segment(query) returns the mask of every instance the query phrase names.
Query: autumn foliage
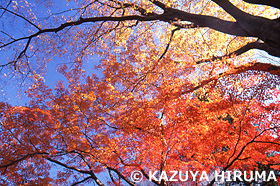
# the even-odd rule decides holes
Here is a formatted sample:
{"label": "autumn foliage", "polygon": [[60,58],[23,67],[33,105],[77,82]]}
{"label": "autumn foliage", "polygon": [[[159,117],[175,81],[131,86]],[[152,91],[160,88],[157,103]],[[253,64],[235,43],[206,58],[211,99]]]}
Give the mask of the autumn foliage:
{"label": "autumn foliage", "polygon": [[[13,46],[16,40],[9,41],[5,49],[22,51],[12,53],[15,60],[0,67],[7,68],[8,76],[29,77],[34,81],[26,90],[30,101],[24,106],[15,106],[5,102],[0,102],[0,185],[76,185],[80,184],[121,185],[153,184],[158,185],[213,185],[215,181],[211,179],[205,182],[189,180],[185,182],[171,182],[153,179],[149,180],[149,171],[205,171],[210,175],[215,172],[239,170],[243,171],[260,170],[275,170],[279,185],[278,173],[280,162],[279,152],[280,140],[279,120],[280,116],[279,99],[279,67],[273,64],[261,63],[249,52],[240,56],[233,53],[249,42],[257,42],[254,38],[235,37],[210,29],[190,26],[183,28],[177,25],[177,20],[159,22],[155,20],[120,19],[129,17],[134,12],[147,10],[147,15],[159,12],[156,1],[126,2],[113,1],[103,2],[95,1],[89,2],[77,3],[80,9],[70,9],[78,12],[68,20],[62,16],[53,14],[48,25],[44,26],[48,19],[37,24],[40,33],[27,39],[27,49]],[[180,1],[176,2],[166,1],[167,6],[180,8],[198,13],[202,6],[209,15],[227,18],[224,11],[212,2],[200,1]],[[58,69],[65,79],[58,80],[55,87],[48,86],[43,76],[43,66],[56,61],[60,62]],[[88,25],[82,25],[83,18],[77,19],[81,16],[86,17],[122,17],[115,20],[100,20]],[[133,171],[140,171],[145,179],[139,183],[132,182],[131,175]],[[243,5],[245,10],[256,14],[255,9],[256,5]],[[267,17],[274,15],[268,6],[262,12]],[[63,30],[69,22],[77,20],[68,31]],[[59,29],[48,35],[53,25]],[[21,7],[13,7],[15,12],[21,13]],[[239,8],[241,1],[234,1]],[[35,70],[40,65],[40,74]],[[29,57],[32,52],[37,54]],[[269,183],[276,185],[276,181]],[[217,57],[220,52],[222,57]],[[68,62],[64,64],[60,60]]]}

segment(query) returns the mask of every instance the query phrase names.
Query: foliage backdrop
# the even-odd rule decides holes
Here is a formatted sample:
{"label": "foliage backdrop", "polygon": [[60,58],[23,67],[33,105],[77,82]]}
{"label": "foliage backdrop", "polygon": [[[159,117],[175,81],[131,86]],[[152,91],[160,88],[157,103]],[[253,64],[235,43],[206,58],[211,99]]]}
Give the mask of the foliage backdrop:
{"label": "foliage backdrop", "polygon": [[[25,106],[15,106],[5,102],[0,102],[0,163],[1,185],[74,185],[90,183],[101,185],[136,185],[130,177],[131,172],[139,170],[145,178],[142,184],[149,184],[149,171],[206,171],[210,174],[215,171],[238,170],[244,171],[257,170],[273,170],[278,174],[279,162],[279,68],[275,62],[271,64],[256,60],[252,49],[260,49],[275,57],[279,57],[279,36],[278,5],[267,3],[275,7],[260,5],[261,1],[232,1],[209,0],[185,1],[119,1],[113,0],[105,1],[93,0],[52,2],[48,1],[1,1],[1,55],[0,70],[4,83],[12,81],[22,83],[30,100]],[[44,77],[51,64],[57,65],[57,70],[64,78],[58,79],[55,87],[49,86]],[[206,183],[189,181],[185,183],[176,183],[153,179],[155,185],[191,185],[202,184],[214,185],[215,179]],[[99,179],[100,173],[106,173],[111,178],[105,181]],[[56,175],[51,171],[55,164],[58,170]]]}

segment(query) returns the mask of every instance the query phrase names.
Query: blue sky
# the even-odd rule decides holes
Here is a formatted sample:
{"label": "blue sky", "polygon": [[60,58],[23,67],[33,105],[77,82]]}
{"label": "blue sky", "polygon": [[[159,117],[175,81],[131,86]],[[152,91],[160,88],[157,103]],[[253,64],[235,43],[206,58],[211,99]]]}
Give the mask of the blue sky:
{"label": "blue sky", "polygon": [[[17,77],[12,75],[13,71],[8,68],[4,68],[0,73],[0,101],[7,102],[13,106],[18,105],[25,105],[28,101],[25,91],[29,87],[31,83],[31,79],[27,77]],[[11,14],[6,12],[1,18],[1,22],[0,29],[7,33],[11,36],[15,38],[21,37],[25,36],[29,34],[26,30],[30,29],[35,32],[37,31],[35,27],[31,25],[25,26],[26,21],[21,18],[17,17],[13,17]],[[62,80],[66,83],[66,79],[56,70],[60,64],[67,63],[71,62],[71,58],[70,54],[66,54],[69,56],[57,56],[53,57],[51,61],[47,65],[47,71],[46,75],[43,75],[46,84],[52,88],[54,88],[55,84],[58,80]],[[35,7],[35,0],[29,0],[28,2],[35,13],[38,14],[37,19],[32,22],[34,22],[37,20],[42,20],[48,17],[50,13],[48,7],[38,4]],[[76,5],[73,3],[65,1],[53,1],[52,4],[53,5],[51,14],[52,13],[58,16],[61,16],[57,13],[67,10],[74,9]],[[101,73],[97,71],[89,70],[94,68],[94,64],[100,59],[96,56],[94,56],[84,61],[84,68],[87,69],[86,73],[90,75],[94,72],[99,75],[101,75]],[[0,51],[0,65],[7,63],[14,54],[12,48],[8,49],[2,48]],[[8,3],[11,10],[14,5],[17,8],[21,4],[18,4],[13,1],[9,5],[10,0],[4,0],[0,2],[0,6],[7,7]],[[19,10],[18,14],[25,16],[24,8],[20,9]],[[52,16],[48,18],[48,19],[51,24],[53,24],[54,17]],[[76,13],[70,11],[62,14],[66,15],[70,15]],[[7,38],[7,34],[0,33],[0,37]],[[30,60],[31,64],[36,64],[36,62],[32,57]],[[45,2],[51,2],[50,0]],[[40,68],[36,70],[40,70]]]}

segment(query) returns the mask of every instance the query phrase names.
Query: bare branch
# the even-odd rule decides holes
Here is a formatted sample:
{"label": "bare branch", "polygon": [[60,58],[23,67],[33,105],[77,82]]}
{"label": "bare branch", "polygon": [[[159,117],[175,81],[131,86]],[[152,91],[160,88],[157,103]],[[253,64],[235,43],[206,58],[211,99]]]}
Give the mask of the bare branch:
{"label": "bare branch", "polygon": [[280,145],[280,143],[269,141],[255,141],[255,143],[263,143],[275,145]]}
{"label": "bare branch", "polygon": [[142,15],[158,15],[158,14],[153,12],[151,13],[149,12],[145,9],[140,6],[137,5],[133,3],[125,3],[115,0],[109,0],[118,4],[123,8],[125,8],[129,7],[137,11]]}
{"label": "bare branch", "polygon": [[151,2],[162,9],[165,10],[168,8],[166,5],[161,2],[157,0],[150,0],[150,2]]}
{"label": "bare branch", "polygon": [[72,186],[78,185],[92,178],[93,177],[89,176],[84,179],[71,185]]}
{"label": "bare branch", "polygon": [[[10,0],[7,5],[6,8],[7,10],[8,8],[12,2],[12,0]],[[0,16],[0,18],[3,16],[6,11],[4,10]],[[1,7],[2,7],[2,6],[1,5]]]}
{"label": "bare branch", "polygon": [[224,10],[236,19],[237,23],[253,37],[257,37],[264,41],[267,44],[273,47],[280,48],[280,33],[279,35],[280,29],[280,25],[279,21],[272,20],[264,17],[255,16],[245,12],[235,6],[228,0],[211,0],[214,2],[224,9]]}
{"label": "bare branch", "polygon": [[8,160],[12,162],[9,163],[4,165],[0,165],[0,168],[6,168],[13,165],[25,160],[31,157],[38,155],[44,155],[48,153],[40,152],[35,152],[37,153],[28,154],[18,159],[14,160]]}
{"label": "bare branch", "polygon": [[196,64],[200,64],[202,63],[209,62],[213,61],[220,60],[227,58],[229,58],[233,55],[239,56],[240,55],[250,50],[255,48],[255,44],[258,42],[250,42],[252,43],[248,43],[244,46],[240,48],[235,51],[222,56],[214,56],[211,58],[207,59],[203,59],[196,62]]}
{"label": "bare branch", "polygon": [[12,36],[5,32],[1,30],[0,32],[6,35],[11,39],[14,40],[14,38]]}
{"label": "bare branch", "polygon": [[261,42],[256,42],[256,44],[255,42],[253,46],[255,50],[256,49],[259,49],[265,51],[269,54],[276,57],[280,57],[280,48],[275,48],[265,43]]}
{"label": "bare branch", "polygon": [[280,10],[280,6],[279,1],[275,0],[242,0],[245,2],[253,4],[266,5],[271,6],[277,8],[279,8]]}
{"label": "bare branch", "polygon": [[30,21],[26,18],[20,15],[5,8],[1,6],[0,5],[0,9],[4,10],[12,14],[14,14],[14,15],[19,17],[23,19],[29,23],[30,24],[37,28],[39,30],[41,30],[41,28],[40,28],[36,25]]}
{"label": "bare branch", "polygon": [[169,48],[172,41],[172,39],[176,31],[180,30],[179,26],[178,28],[176,28],[172,30],[170,38],[168,43],[164,51],[158,60],[159,61],[162,59],[167,52]]}
{"label": "bare branch", "polygon": [[52,162],[62,166],[65,168],[76,171],[82,173],[91,175],[90,177],[95,180],[96,183],[100,186],[105,186],[97,177],[90,169],[90,171],[86,170],[82,170],[75,167],[69,166],[66,164],[54,159],[47,157],[46,159]]}
{"label": "bare branch", "polygon": [[97,184],[97,185],[101,186],[105,186],[96,176],[93,172],[90,172],[91,176],[95,181]]}
{"label": "bare branch", "polygon": [[2,45],[0,48],[3,48],[14,43],[18,41],[29,39],[31,39],[45,33],[52,33],[52,32],[56,33],[68,27],[80,25],[84,23],[94,22],[109,21],[124,21],[131,20],[146,21],[161,20],[159,19],[163,16],[158,15],[154,16],[149,16],[131,15],[133,16],[114,17],[109,17],[111,16],[105,17],[100,17],[82,18],[78,19],[80,20],[74,21],[73,21],[61,24],[59,27],[53,28],[44,29],[37,32],[29,36],[16,39],[8,43]]}
{"label": "bare branch", "polygon": [[115,174],[116,172],[118,176],[124,180],[130,185],[133,186],[137,186],[127,178],[120,172],[118,170],[111,167],[107,167],[107,169],[115,172]]}
{"label": "bare branch", "polygon": [[68,169],[73,170],[78,172],[87,174],[91,174],[91,172],[87,170],[82,170],[75,167],[69,166],[66,164],[54,159],[47,157],[49,158],[45,158],[48,160],[49,160],[49,161],[62,166]]}
{"label": "bare branch", "polygon": [[274,64],[260,63],[258,62],[251,66],[243,66],[237,67],[233,73],[231,74],[237,74],[251,70],[253,70],[265,72],[269,72],[271,74],[278,75],[279,77],[280,73],[280,66],[272,65]]}
{"label": "bare branch", "polygon": [[116,186],[117,184],[113,177],[111,170],[107,168],[109,175],[112,181]]}
{"label": "bare branch", "polygon": [[252,49],[259,49],[267,52],[267,53],[276,57],[280,57],[280,49],[272,47],[264,43],[259,41],[254,41],[256,42],[252,42],[248,43],[242,47],[232,52],[222,56],[214,56],[211,58],[207,59],[203,59],[196,62],[196,64],[200,64],[202,63],[214,61],[232,57],[233,55],[238,56],[245,53],[246,52]]}
{"label": "bare branch", "polygon": [[231,75],[236,74],[238,74],[246,72],[250,70],[254,70],[264,72],[268,72],[271,74],[278,75],[279,77],[280,73],[280,66],[272,65],[273,64],[259,63],[255,63],[250,66],[246,65],[237,67],[233,70],[224,72],[210,78],[203,80],[197,85],[195,85],[191,84],[185,87],[182,87],[182,90],[178,91],[179,92],[174,92],[167,96],[168,99],[179,96],[181,95],[190,93],[201,88],[210,83],[214,81],[214,82],[218,80],[218,79],[222,77]]}
{"label": "bare branch", "polygon": [[242,18],[245,20],[243,21],[248,21],[246,20],[254,17],[256,17],[243,11],[235,6],[228,0],[211,0],[214,2],[222,8],[229,14],[237,20],[238,22],[242,22]]}
{"label": "bare branch", "polygon": [[179,19],[182,21],[189,21],[191,22],[198,27],[208,27],[217,31],[232,35],[246,37],[255,37],[254,35],[250,34],[239,25],[239,23],[230,21],[223,20],[212,16],[194,14],[183,11],[176,9],[170,8],[167,10],[173,13],[169,17],[168,16],[169,20]]}
{"label": "bare branch", "polygon": [[[146,173],[144,169],[141,169],[142,174],[148,179],[150,179],[149,175]],[[157,185],[160,185],[160,182],[159,181],[154,179],[153,177],[151,180],[151,181]]]}

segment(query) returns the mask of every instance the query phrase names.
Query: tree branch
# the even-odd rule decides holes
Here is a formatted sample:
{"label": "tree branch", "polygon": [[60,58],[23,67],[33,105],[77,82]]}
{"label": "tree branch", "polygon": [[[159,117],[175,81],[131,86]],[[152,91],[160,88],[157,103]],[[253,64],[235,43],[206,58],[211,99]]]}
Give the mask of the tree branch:
{"label": "tree branch", "polygon": [[252,35],[242,28],[239,24],[240,23],[229,21],[223,20],[212,16],[202,15],[189,13],[187,12],[172,8],[170,8],[167,10],[173,13],[167,17],[165,20],[167,19],[172,20],[180,19],[182,21],[187,21],[191,22],[199,27],[206,27],[228,34],[237,36],[248,37],[255,37],[255,35]]}
{"label": "tree branch", "polygon": [[273,64],[259,63],[255,63],[250,66],[246,65],[238,67],[230,71],[227,71],[216,75],[216,76],[203,80],[197,85],[195,85],[191,84],[186,87],[182,87],[182,88],[180,91],[174,92],[169,95],[166,95],[165,100],[166,98],[169,99],[175,97],[173,96],[177,97],[184,94],[190,93],[203,87],[211,82],[216,81],[220,78],[226,76],[243,73],[248,71],[251,70],[259,71],[264,72],[268,72],[271,74],[280,76],[280,66],[272,65]]}
{"label": "tree branch", "polygon": [[91,174],[91,172],[86,170],[82,170],[75,167],[68,166],[68,165],[61,162],[60,161],[49,158],[45,158],[48,160],[49,160],[49,161],[62,166],[68,169],[76,171],[82,173],[87,174]]}
{"label": "tree branch", "polygon": [[142,15],[158,15],[158,14],[153,12],[151,13],[149,12],[145,9],[140,6],[137,5],[133,3],[125,3],[115,0],[109,0],[111,1],[118,4],[119,5],[124,8],[129,7],[137,11]]}
{"label": "tree branch", "polygon": [[264,72],[269,72],[270,74],[277,75],[279,76],[280,74],[280,66],[278,66],[270,64],[264,63],[260,63],[258,62],[251,66],[245,66],[237,67],[233,73],[230,74],[237,74],[251,70],[254,70]]}
{"label": "tree branch", "polygon": [[239,23],[241,27],[249,33],[253,37],[257,37],[264,41],[267,44],[273,47],[280,48],[280,23],[277,21],[266,18],[265,17],[255,16],[245,12],[235,6],[228,0],[211,0],[214,2],[222,8],[233,17],[236,19],[237,23]]}
{"label": "tree branch", "polygon": [[9,163],[4,165],[0,165],[0,168],[6,168],[22,161],[34,156],[39,155],[43,155],[48,154],[43,152],[39,153],[41,152],[35,152],[37,153],[28,154],[24,156],[23,157],[16,160],[8,160],[12,162]]}
{"label": "tree branch", "polygon": [[107,165],[107,169],[111,171],[114,171],[118,176],[124,180],[131,186],[137,186],[127,178],[120,172],[118,170],[111,167],[108,167]]}
{"label": "tree branch", "polygon": [[246,52],[252,49],[259,49],[267,52],[267,53],[276,57],[280,57],[280,49],[272,47],[260,41],[254,41],[256,42],[252,42],[248,43],[242,47],[232,52],[222,56],[213,56],[212,58],[204,59],[197,61],[196,60],[196,64],[200,64],[202,63],[214,61],[232,57],[233,55],[238,56],[245,53]]}
{"label": "tree branch", "polygon": [[[17,56],[16,60],[7,64],[7,65],[14,64],[20,59],[27,50],[32,39],[45,33],[56,33],[68,27],[80,25],[84,23],[90,23],[112,21],[116,21],[116,22],[133,20],[142,21],[153,21],[157,20],[167,22],[179,28],[187,28],[206,27],[228,34],[245,37],[257,37],[263,40],[265,43],[256,42],[250,43],[233,52],[221,57],[214,57],[208,60],[215,60],[230,56],[233,54],[239,55],[253,48],[263,50],[276,57],[280,57],[280,42],[280,36],[277,31],[277,24],[274,30],[265,29],[272,25],[275,25],[275,21],[251,15],[237,8],[227,0],[211,0],[219,5],[235,18],[236,18],[237,22],[227,21],[211,16],[195,14],[190,13],[173,8],[168,7],[164,4],[157,0],[150,0],[153,4],[165,10],[163,14],[149,13],[143,8],[132,3],[122,3],[116,0],[109,0],[116,3],[122,8],[129,7],[133,8],[142,15],[133,15],[116,17],[108,16],[99,17],[81,18],[78,20],[64,23],[57,27],[53,28],[42,29],[35,33],[28,36],[15,39],[7,43],[1,44],[0,49],[19,41],[27,40],[26,45],[22,52]],[[192,22],[192,24],[180,24],[177,20]],[[198,61],[197,64],[205,62],[206,60]],[[30,22],[34,27],[34,24]]]}
{"label": "tree branch", "polygon": [[49,158],[45,158],[48,160],[52,162],[62,166],[68,169],[76,171],[82,173],[91,175],[90,177],[95,180],[96,183],[100,186],[105,186],[96,176],[92,171],[82,170],[75,167],[69,166],[64,163],[60,162],[60,161]]}
{"label": "tree branch", "polygon": [[159,61],[164,57],[168,50],[172,41],[174,35],[176,31],[180,30],[180,28],[178,27],[176,28],[171,31],[171,35],[168,43],[166,47],[165,48],[164,52],[162,54],[159,58],[158,61]]}
{"label": "tree branch", "polygon": [[263,143],[268,144],[279,145],[280,147],[280,143],[269,141],[255,141],[255,143]]}
{"label": "tree branch", "polygon": [[214,2],[222,8],[229,14],[237,20],[235,21],[242,22],[242,19],[247,22],[247,19],[252,19],[250,18],[256,17],[243,11],[235,6],[228,0],[211,0]]}
{"label": "tree branch", "polygon": [[101,186],[105,186],[96,176],[91,170],[90,174],[93,179],[94,179],[97,184],[97,185]]}
{"label": "tree branch", "polygon": [[[251,144],[254,143],[262,143],[262,141],[257,141],[255,140],[265,132],[268,130],[269,130],[271,129],[266,129],[264,130],[253,138],[252,140],[248,142],[242,147],[240,151],[237,155],[231,162],[227,164],[228,165],[221,170],[224,171],[225,171],[233,165],[236,161],[241,160],[243,160],[238,158],[242,155],[246,148],[247,147]],[[215,182],[217,180],[213,179],[212,180],[207,186],[212,186]],[[280,145],[279,143],[275,143],[276,145]]]}
{"label": "tree branch", "polygon": [[150,2],[151,2],[162,9],[165,10],[168,8],[166,5],[161,2],[157,0],[150,0]]}
{"label": "tree branch", "polygon": [[107,168],[109,175],[113,183],[113,184],[117,185],[116,181],[114,179],[110,169]]}
{"label": "tree branch", "polygon": [[280,57],[280,50],[279,48],[275,48],[265,43],[261,42],[257,42],[253,44],[253,48],[255,49],[259,49],[265,51],[269,54],[276,57]]}
{"label": "tree branch", "polygon": [[29,23],[30,24],[37,28],[39,30],[41,30],[41,28],[40,28],[36,25],[30,21],[26,18],[16,13],[9,10],[8,9],[1,6],[0,5],[0,9],[1,9],[15,15],[16,16],[17,16],[23,19]]}
{"label": "tree branch", "polygon": [[[8,8],[12,2],[12,0],[10,0],[7,5],[6,8],[7,10]],[[4,10],[0,16],[0,18],[3,16],[6,11]]]}
{"label": "tree branch", "polygon": [[[141,168],[141,171],[144,176],[148,179],[150,179],[149,175],[145,172],[145,170]],[[161,183],[153,178],[150,180],[157,185],[160,185]]]}
{"label": "tree branch", "polygon": [[93,177],[89,176],[88,177],[82,180],[71,185],[72,186],[78,185],[86,181],[87,181],[87,180],[92,178]]}
{"label": "tree branch", "polygon": [[29,36],[16,39],[12,41],[2,45],[0,48],[3,48],[14,43],[18,41],[29,39],[31,39],[45,33],[52,33],[52,32],[56,33],[68,27],[80,25],[84,23],[87,23],[92,22],[90,23],[105,21],[126,21],[130,20],[147,21],[159,20],[163,17],[160,15],[150,16],[134,15],[130,15],[132,16],[113,17],[107,16],[109,17],[103,16],[105,17],[99,17],[81,18],[77,21],[73,21],[61,24],[59,27],[53,28],[43,29]]}
{"label": "tree branch", "polygon": [[266,5],[271,6],[277,8],[279,8],[280,10],[280,5],[278,0],[242,0],[245,2],[253,4]]}
{"label": "tree branch", "polygon": [[214,56],[211,58],[207,59],[203,59],[196,62],[196,64],[199,64],[212,61],[221,60],[225,58],[229,58],[233,55],[239,56],[240,55],[250,50],[255,48],[255,46],[256,42],[250,42],[252,43],[248,43],[244,46],[240,48],[235,51],[222,56]]}

